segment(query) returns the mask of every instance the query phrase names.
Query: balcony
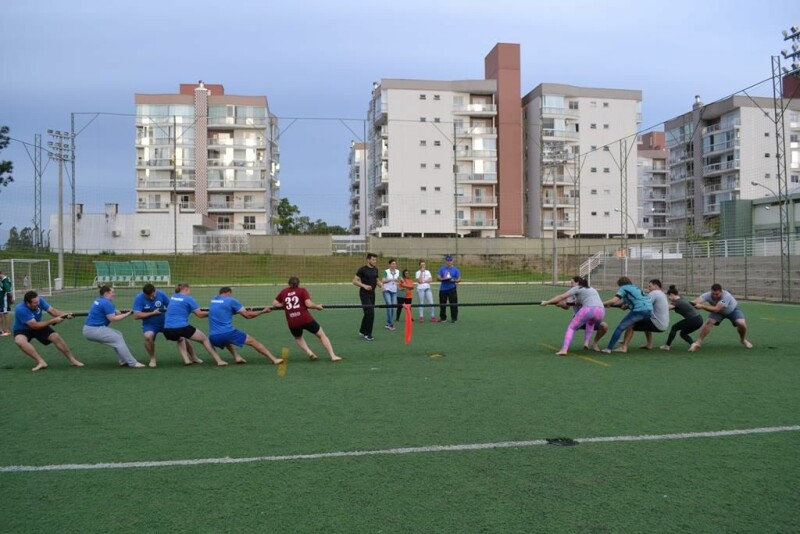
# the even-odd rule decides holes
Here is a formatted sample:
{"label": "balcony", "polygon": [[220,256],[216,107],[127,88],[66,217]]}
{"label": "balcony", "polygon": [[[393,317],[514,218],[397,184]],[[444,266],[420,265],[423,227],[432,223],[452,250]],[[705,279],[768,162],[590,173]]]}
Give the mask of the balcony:
{"label": "balcony", "polygon": [[719,123],[715,124],[705,127],[701,130],[701,135],[705,136],[705,135],[717,132],[721,132],[725,131],[732,130],[736,127],[740,126],[741,122],[740,118],[736,118],[735,120],[724,123]]}
{"label": "balcony", "polygon": [[263,180],[229,180],[209,179],[208,184],[209,189],[240,190],[240,189],[247,190],[264,190],[266,186],[266,182]]}
{"label": "balcony", "polygon": [[481,228],[494,229],[497,227],[497,220],[493,219],[456,219],[455,224],[457,229]]}
{"label": "balcony", "polygon": [[548,140],[559,139],[564,139],[575,140],[579,139],[579,134],[576,132],[563,129],[542,128],[542,137]]}
{"label": "balcony", "polygon": [[497,150],[468,150],[460,149],[456,151],[456,158],[461,159],[491,158],[497,158]]}
{"label": "balcony", "polygon": [[723,173],[732,170],[736,170],[740,168],[740,160],[736,159],[738,160],[733,160],[722,162],[706,165],[703,168],[703,175],[710,175]]}
{"label": "balcony", "polygon": [[474,103],[472,104],[453,106],[453,114],[464,115],[494,115],[497,111],[497,106],[493,104],[479,103]]}
{"label": "balcony", "polygon": [[179,208],[181,212],[194,212],[196,208],[196,206],[195,202],[191,201],[183,201],[179,203]]}
{"label": "balcony", "polygon": [[208,207],[210,211],[241,210],[241,211],[248,210],[258,210],[262,211],[266,209],[266,204],[262,201],[252,201],[248,202],[242,201],[210,201]]}
{"label": "balcony", "polygon": [[[562,228],[573,229],[577,227],[578,222],[577,218],[560,218],[555,220],[555,226],[558,228]],[[552,229],[554,225],[554,219],[544,219],[542,229],[545,230]]]}
{"label": "balcony", "polygon": [[256,127],[265,128],[267,124],[266,118],[262,117],[208,117],[207,123],[209,127],[223,126],[244,127]]}
{"label": "balcony", "polygon": [[497,183],[497,173],[466,173],[464,174],[456,174],[456,181],[466,183]]}
{"label": "balcony", "polygon": [[556,206],[574,207],[576,203],[577,198],[573,197],[563,196],[545,196],[542,202],[543,206],[551,207]]}
{"label": "balcony", "polygon": [[497,197],[493,196],[479,195],[481,196],[456,196],[456,204],[460,206],[472,206],[487,205],[492,206],[496,205],[497,201]]}
{"label": "balcony", "polygon": [[236,160],[232,159],[230,160],[214,158],[209,158],[207,162],[208,167],[213,168],[220,167],[231,168],[229,167],[242,168],[266,168],[266,163],[263,161],[241,160]]}
{"label": "balcony", "polygon": [[709,155],[727,152],[736,149],[740,144],[739,139],[733,139],[711,145],[706,150],[702,151],[704,156],[709,156]]}
{"label": "balcony", "polygon": [[456,136],[463,137],[493,135],[497,135],[497,129],[493,127],[477,126],[473,127],[456,127],[455,132]]}
{"label": "balcony", "polygon": [[175,189],[180,190],[194,190],[196,185],[195,180],[178,180],[177,183],[169,179],[140,179],[137,183],[137,189],[148,189],[171,190]]}
{"label": "balcony", "polygon": [[167,211],[169,204],[167,201],[161,201],[139,200],[137,204],[137,210],[141,211],[145,210],[158,211]]}
{"label": "balcony", "polygon": [[573,109],[561,107],[542,107],[541,112],[542,116],[553,117],[567,117],[576,118],[580,116],[580,111],[577,109]]}
{"label": "balcony", "polygon": [[207,139],[207,147],[214,147],[218,146],[223,147],[232,147],[236,146],[241,147],[248,147],[265,148],[264,137],[248,138],[212,137]]}

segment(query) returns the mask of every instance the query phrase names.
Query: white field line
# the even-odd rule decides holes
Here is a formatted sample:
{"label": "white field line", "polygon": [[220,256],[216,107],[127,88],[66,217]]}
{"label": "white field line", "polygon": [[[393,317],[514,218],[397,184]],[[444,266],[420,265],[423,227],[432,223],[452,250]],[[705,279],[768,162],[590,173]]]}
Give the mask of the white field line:
{"label": "white field line", "polygon": [[[0,473],[121,469],[229,464],[290,461],[351,457],[431,453],[442,452],[513,448],[524,448],[548,444],[544,438],[539,440],[435,446],[397,448],[366,451],[344,451],[323,453],[239,458],[230,457],[201,459],[81,464],[66,464],[35,466],[0,466]],[[574,438],[578,443],[598,443],[678,440],[701,438],[710,438],[800,431],[800,425],[787,426],[672,434]]]}

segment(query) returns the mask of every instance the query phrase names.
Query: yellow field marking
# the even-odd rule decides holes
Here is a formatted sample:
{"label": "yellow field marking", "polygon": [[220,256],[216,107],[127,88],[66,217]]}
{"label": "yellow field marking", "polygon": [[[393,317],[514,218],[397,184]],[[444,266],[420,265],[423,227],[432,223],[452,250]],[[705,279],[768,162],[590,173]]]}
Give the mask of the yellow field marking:
{"label": "yellow field marking", "polygon": [[[570,352],[568,352],[568,356],[574,356],[588,362],[597,364],[605,367],[609,367],[610,365],[609,363],[591,358]],[[538,345],[548,348],[557,352],[560,348],[545,343],[541,343]]]}
{"label": "yellow field marking", "polygon": [[283,347],[281,351],[281,357],[283,360],[278,366],[277,373],[278,377],[284,377],[287,369],[289,354],[289,347]]}

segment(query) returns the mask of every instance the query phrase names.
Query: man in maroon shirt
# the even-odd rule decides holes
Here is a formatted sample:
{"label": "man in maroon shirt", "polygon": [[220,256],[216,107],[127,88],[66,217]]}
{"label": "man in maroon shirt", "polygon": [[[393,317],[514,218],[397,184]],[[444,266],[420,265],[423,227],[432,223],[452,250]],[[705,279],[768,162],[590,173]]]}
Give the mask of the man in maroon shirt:
{"label": "man in maroon shirt", "polygon": [[288,281],[289,287],[282,290],[272,303],[272,308],[284,308],[288,326],[297,344],[308,356],[309,360],[318,360],[317,356],[310,349],[303,337],[303,331],[306,330],[317,336],[328,353],[333,362],[343,359],[336,355],[329,339],[321,327],[315,320],[308,309],[323,310],[323,306],[315,303],[311,299],[308,291],[304,288],[299,287],[299,277],[292,276]]}

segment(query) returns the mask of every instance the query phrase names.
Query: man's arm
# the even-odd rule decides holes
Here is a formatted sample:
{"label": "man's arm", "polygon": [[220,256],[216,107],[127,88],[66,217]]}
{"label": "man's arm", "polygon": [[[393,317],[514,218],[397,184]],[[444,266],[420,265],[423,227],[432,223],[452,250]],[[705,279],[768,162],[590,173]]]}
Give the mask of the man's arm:
{"label": "man's arm", "polygon": [[[358,275],[356,275],[353,279],[352,284],[356,286],[367,291],[371,291],[373,289],[371,286],[364,284],[363,283]],[[381,283],[379,279],[379,284],[380,284],[382,288],[382,281]]]}
{"label": "man's arm", "polygon": [[266,313],[270,313],[272,309],[268,306],[258,310],[249,310],[243,306],[237,313],[248,319],[252,319]]}

